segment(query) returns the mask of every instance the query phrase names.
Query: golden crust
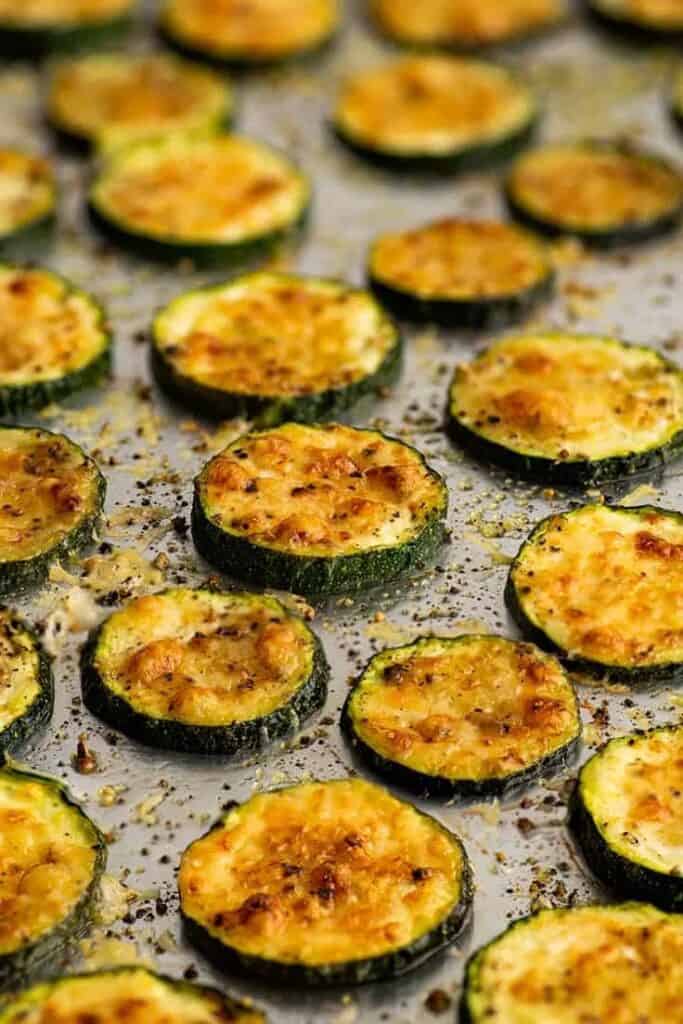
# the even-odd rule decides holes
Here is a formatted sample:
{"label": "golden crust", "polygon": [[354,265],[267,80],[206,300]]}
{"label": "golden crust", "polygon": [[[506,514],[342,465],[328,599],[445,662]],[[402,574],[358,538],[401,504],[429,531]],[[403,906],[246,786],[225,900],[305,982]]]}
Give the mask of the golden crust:
{"label": "golden crust", "polygon": [[15,231],[47,215],[52,211],[55,200],[55,188],[52,170],[47,160],[14,150],[0,149],[0,237],[11,234]]}
{"label": "golden crust", "polygon": [[562,0],[491,0],[420,0],[419,4],[411,0],[371,0],[373,14],[383,30],[401,41],[425,45],[484,46],[499,43],[537,31],[560,21],[566,13],[566,7]]}
{"label": "golden crust", "polygon": [[86,23],[103,21],[124,14],[130,10],[134,0],[26,0],[19,3],[14,0],[0,0],[0,19],[5,22],[20,27],[30,28],[36,25],[42,26]]}

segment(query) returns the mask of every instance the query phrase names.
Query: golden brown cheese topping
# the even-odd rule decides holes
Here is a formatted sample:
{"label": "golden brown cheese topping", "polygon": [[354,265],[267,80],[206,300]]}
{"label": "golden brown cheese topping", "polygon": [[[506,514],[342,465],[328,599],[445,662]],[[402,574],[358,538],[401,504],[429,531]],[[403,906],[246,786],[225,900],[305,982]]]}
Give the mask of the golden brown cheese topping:
{"label": "golden brown cheese topping", "polygon": [[372,0],[372,10],[383,30],[401,40],[421,44],[451,44],[465,47],[491,45],[542,29],[562,19],[566,12],[565,4],[559,0],[455,0]]}
{"label": "golden brown cheese topping", "polygon": [[30,223],[46,216],[53,210],[55,199],[55,186],[51,168],[47,160],[10,149],[0,149],[0,236],[8,235]]}
{"label": "golden brown cheese topping", "polygon": [[520,553],[511,573],[525,613],[554,643],[574,656],[621,666],[644,667],[683,662],[683,610],[680,599],[683,588],[683,522],[675,515],[654,510],[642,512],[588,505],[572,513],[554,517],[536,540],[529,540]]}
{"label": "golden brown cheese topping", "polygon": [[495,344],[472,362],[458,366],[451,391],[451,412],[458,422],[490,441],[520,453],[553,460],[596,460],[665,446],[683,427],[683,376],[655,351],[605,338],[548,333],[507,338]]}
{"label": "golden brown cheese topping", "polygon": [[247,276],[232,284],[200,291],[175,301],[157,320],[154,343],[178,373],[215,389],[261,396],[293,396],[346,387],[355,381],[375,373],[397,341],[395,328],[367,292],[326,281],[262,273]]}
{"label": "golden brown cheese topping", "polygon": [[527,88],[517,81],[503,68],[482,62],[438,56],[405,58],[351,78],[342,90],[337,107],[335,120],[340,129],[350,138],[369,147],[401,153],[442,154],[459,148],[504,137],[526,125],[533,112],[533,102]]}
{"label": "golden brown cheese topping", "polygon": [[420,229],[383,236],[371,249],[370,270],[373,277],[391,287],[424,297],[463,300],[515,295],[530,288],[548,276],[551,271],[545,247],[530,234],[512,225],[494,222],[461,220],[453,218],[436,222]]}
{"label": "golden brown cheese topping", "polygon": [[676,171],[654,158],[607,147],[573,145],[569,146],[558,145],[539,148],[519,158],[509,178],[508,188],[516,203],[533,215],[567,230],[603,230],[624,225],[652,222],[677,210],[683,201],[683,178]]}
{"label": "golden brown cheese topping", "polygon": [[223,528],[248,538],[252,543],[299,555],[331,556],[398,543],[415,535],[445,502],[444,484],[424,463],[416,450],[375,432],[336,425],[321,428],[288,423],[273,430],[252,434],[238,440],[208,464],[199,479],[200,499],[209,518]]}
{"label": "golden brown cheese topping", "polygon": [[163,23],[169,32],[187,44],[230,58],[249,60],[284,58],[315,47],[333,32],[339,19],[338,0],[169,0],[162,14]]}
{"label": "golden brown cheese topping", "polygon": [[30,634],[22,628],[17,628],[12,613],[6,609],[0,609],[0,733],[25,713],[35,700],[41,690],[39,656]]}
{"label": "golden brown cheese topping", "polygon": [[677,30],[683,27],[683,0],[593,0],[594,6],[609,15],[633,20],[655,28]]}
{"label": "golden brown cheese topping", "polygon": [[332,964],[378,956],[409,943],[445,919],[461,898],[464,860],[461,848],[438,824],[376,786],[356,778],[325,783],[314,782],[256,796],[227,815],[221,826],[190,846],[182,857],[179,882],[183,911],[232,948],[270,960],[311,965]]}
{"label": "golden brown cheese topping", "polygon": [[127,12],[132,6],[134,0],[24,0],[20,4],[13,0],[0,0],[0,19],[8,23],[29,27],[36,25],[53,25],[60,26],[66,24],[96,22],[116,17]]}
{"label": "golden brown cheese topping", "polygon": [[547,757],[578,734],[580,726],[574,689],[557,660],[531,646],[498,638],[474,636],[452,641],[433,638],[408,647],[385,652],[374,659],[351,699],[349,710],[357,735],[382,756],[426,774],[447,778],[491,778],[511,775]]}

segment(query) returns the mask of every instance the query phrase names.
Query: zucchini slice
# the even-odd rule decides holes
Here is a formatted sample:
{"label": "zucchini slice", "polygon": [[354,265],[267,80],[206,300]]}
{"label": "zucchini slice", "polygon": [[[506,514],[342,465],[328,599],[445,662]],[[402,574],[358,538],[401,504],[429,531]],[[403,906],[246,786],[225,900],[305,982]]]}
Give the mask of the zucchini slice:
{"label": "zucchini slice", "polygon": [[194,541],[200,553],[216,567],[246,581],[305,594],[324,594],[375,586],[421,565],[442,544],[448,497],[445,483],[417,450],[379,432],[340,425],[310,426],[289,423],[270,430],[254,432],[237,439],[206,465],[196,480],[192,524]]}
{"label": "zucchini slice", "polygon": [[50,565],[55,561],[67,557],[89,543],[102,509],[106,484],[95,463],[73,442],[63,435],[40,429],[0,426],[0,596],[14,593],[42,583],[48,575]]}
{"label": "zucchini slice", "polygon": [[508,158],[530,139],[537,119],[536,101],[531,91],[506,69],[491,63],[437,55],[406,57],[351,77],[343,87],[334,113],[334,128],[339,138],[361,156],[394,169],[453,173],[482,167]]}
{"label": "zucchini slice", "polygon": [[176,589],[136,599],[111,616],[93,635],[83,653],[83,701],[93,713],[134,738],[159,747],[202,754],[241,755],[251,753],[289,735],[324,704],[329,671],[320,643],[310,629],[273,598],[244,593],[219,593],[206,590]]}
{"label": "zucchini slice", "polygon": [[135,0],[18,0],[0,0],[0,54],[9,58],[30,57],[41,57],[49,53],[79,50],[118,42],[131,23]]}
{"label": "zucchini slice", "polygon": [[665,913],[648,904],[628,903],[613,905],[544,910],[517,921],[469,960],[460,1010],[460,1024],[547,1024],[551,1021],[573,1024],[613,1020],[631,1024],[648,1021],[660,1024],[679,1024],[683,983],[683,915]]}
{"label": "zucchini slice", "polygon": [[227,419],[237,416],[258,417],[261,424],[272,425],[288,420],[309,422],[332,417],[351,407],[361,397],[393,382],[401,369],[402,342],[398,330],[369,293],[339,282],[281,274],[255,273],[219,285],[186,293],[167,306],[154,321],[152,357],[154,373],[163,389],[197,412]]}
{"label": "zucchini slice", "polygon": [[410,46],[443,46],[456,49],[469,50],[517,41],[554,27],[563,21],[567,12],[565,0],[487,0],[418,0],[370,0],[371,14],[382,33],[399,43]]}
{"label": "zucchini slice", "polygon": [[86,974],[60,977],[37,984],[10,998],[0,1013],[0,1024],[111,1024],[115,1021],[139,1021],[145,1024],[267,1024],[264,1014],[213,989],[166,977],[139,966],[121,966]]}
{"label": "zucchini slice", "polygon": [[47,723],[52,715],[54,694],[51,664],[35,633],[31,630],[9,609],[0,607],[0,753],[13,751]]}
{"label": "zucchini slice", "polygon": [[587,505],[542,521],[523,545],[511,567],[506,594],[509,608],[523,630],[541,646],[562,652],[575,668],[629,682],[683,678],[683,613],[676,599],[683,586],[683,515],[649,506],[633,508]]}
{"label": "zucchini slice", "polygon": [[611,143],[585,142],[576,144],[549,145],[531,151],[519,157],[508,178],[505,187],[507,203],[513,215],[523,223],[549,236],[573,235],[586,244],[602,248],[644,242],[672,231],[679,225],[683,211],[683,177],[677,168],[656,155]]}
{"label": "zucchini slice", "polygon": [[472,361],[457,368],[450,388],[449,421],[451,435],[480,457],[496,462],[520,475],[563,484],[595,484],[657,467],[679,456],[683,445],[683,372],[654,350],[603,337],[554,332],[505,338],[491,346]]}
{"label": "zucchini slice", "polygon": [[44,158],[12,149],[0,148],[0,254],[4,257],[28,257],[38,245],[46,241],[54,224],[57,198],[56,184],[51,164]]}
{"label": "zucchini slice", "polygon": [[135,144],[116,151],[97,174],[89,195],[89,211],[96,225],[115,242],[147,258],[176,261],[187,257],[199,264],[219,264],[267,252],[304,224],[310,202],[310,183],[289,160],[267,146],[243,137],[225,134],[197,140],[178,134],[161,139]]}
{"label": "zucchini slice", "polygon": [[43,269],[30,269],[14,265],[0,264],[0,318],[3,334],[3,344],[0,348],[0,416],[13,415],[28,409],[41,408],[98,383],[109,370],[111,358],[111,337],[104,312],[93,298],[56,274]]}
{"label": "zucchini slice", "polygon": [[167,43],[186,55],[214,63],[246,68],[281,62],[315,53],[329,42],[338,28],[340,17],[339,0],[249,0],[248,4],[240,0],[166,0],[160,15],[160,29]]}
{"label": "zucchini slice", "polygon": [[223,78],[211,71],[165,54],[128,55],[112,53],[86,56],[62,61],[56,66],[50,79],[46,103],[49,120],[60,135],[72,142],[98,145],[102,148],[112,148],[176,131],[200,131],[228,129],[232,117],[233,105],[232,92]]}
{"label": "zucchini slice", "polygon": [[470,867],[460,840],[440,823],[385,790],[358,778],[308,783],[256,795],[230,811],[214,828],[183,852],[179,876],[181,911],[189,938],[223,969],[239,968],[281,983],[303,986],[362,983],[396,977],[412,969],[453,941],[469,916],[472,894]]}
{"label": "zucchini slice", "polygon": [[586,0],[590,12],[597,21],[618,32],[642,40],[679,41],[683,35],[683,8],[679,0]]}
{"label": "zucchini slice", "polygon": [[584,765],[579,775],[572,802],[571,824],[591,870],[609,886],[626,897],[651,902],[671,911],[683,909],[683,845],[681,841],[681,824],[683,820],[683,726],[660,728],[641,734],[623,736],[610,741]]}
{"label": "zucchini slice", "polygon": [[529,645],[493,636],[467,635],[454,639],[431,637],[374,656],[346,701],[341,724],[353,744],[372,766],[395,783],[400,783],[427,795],[445,797],[477,797],[500,796],[516,786],[567,766],[580,743],[581,721],[574,687],[557,659]]}
{"label": "zucchini slice", "polygon": [[64,786],[56,780],[7,767],[0,769],[0,901],[3,909],[0,918],[0,988],[15,983],[44,961],[54,956],[87,925],[106,859],[105,839],[95,825],[70,798]]}
{"label": "zucchini slice", "polygon": [[375,242],[370,251],[368,274],[372,288],[383,305],[405,319],[433,322],[449,327],[486,328],[501,327],[524,319],[538,303],[551,295],[554,285],[554,271],[545,245],[528,232],[515,226],[502,223],[451,218],[414,230],[384,235]]}

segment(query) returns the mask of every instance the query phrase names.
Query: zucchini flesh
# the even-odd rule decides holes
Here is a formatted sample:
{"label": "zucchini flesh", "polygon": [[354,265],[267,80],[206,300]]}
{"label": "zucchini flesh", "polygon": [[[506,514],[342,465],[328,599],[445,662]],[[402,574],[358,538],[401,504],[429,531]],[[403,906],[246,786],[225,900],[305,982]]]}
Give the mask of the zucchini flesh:
{"label": "zucchini flesh", "polygon": [[565,766],[579,744],[581,725],[576,695],[570,680],[557,660],[528,644],[516,643],[499,637],[474,635],[451,639],[430,637],[401,648],[384,651],[372,659],[346,702],[341,722],[352,742],[376,770],[428,795],[468,797],[501,795],[514,786]]}
{"label": "zucchini flesh", "polygon": [[640,36],[650,35],[664,38],[683,34],[683,11],[679,0],[588,0],[590,10],[599,20],[618,30]]}
{"label": "zucchini flesh", "polygon": [[228,813],[207,835],[193,843],[182,856],[179,880],[182,913],[190,937],[223,968],[238,967],[274,980],[299,985],[352,984],[394,977],[411,969],[456,938],[468,914],[472,895],[468,861],[459,839],[433,819],[368,782],[357,778],[311,783],[257,795]]}
{"label": "zucchini flesh", "polygon": [[54,217],[56,201],[56,187],[51,165],[46,159],[11,149],[2,148],[0,152],[0,251],[4,254],[10,252],[28,236],[40,227],[46,227]]}
{"label": "zucchini flesh", "polygon": [[430,556],[441,542],[448,498],[445,484],[415,449],[378,432],[339,425],[309,426],[289,423],[277,428],[244,435],[209,462],[196,480],[193,513],[193,537],[200,552],[215,566],[239,578],[300,593],[326,593],[372,586],[414,568]]}
{"label": "zucchini flesh", "polygon": [[640,734],[623,736],[609,742],[585,764],[580,773],[572,802],[571,823],[591,870],[612,888],[627,897],[649,901],[671,910],[683,909],[683,845],[681,841],[681,823],[683,819],[683,727],[666,727]]}
{"label": "zucchini flesh", "polygon": [[0,921],[0,988],[24,976],[43,960],[58,953],[88,922],[91,906],[106,859],[104,838],[83,811],[71,801],[64,787],[55,780],[6,767],[0,770],[0,896],[3,912]]}
{"label": "zucchini flesh", "polygon": [[310,199],[310,186],[302,174],[284,157],[268,147],[243,137],[222,134],[199,140],[176,134],[162,139],[135,144],[114,152],[96,177],[89,196],[90,213],[98,227],[117,242],[148,258],[177,260],[183,257],[206,263],[229,261],[269,249],[300,226],[305,219]]}
{"label": "zucchini flesh", "polygon": [[505,932],[474,955],[468,963],[460,1012],[460,1024],[547,1024],[548,1020],[564,1024],[582,1024],[587,1021],[618,1021],[631,1024],[641,1021],[656,1021],[660,1024],[677,1024],[680,1020],[681,993],[683,989],[683,915],[666,914],[647,904],[629,903],[543,911],[513,923]]}
{"label": "zucchini flesh", "polygon": [[0,1024],[85,1024],[109,1024],[113,1021],[140,1021],[146,1024],[261,1024],[267,1022],[264,1014],[213,989],[188,983],[157,974],[139,966],[124,966],[81,975],[61,977],[35,985],[12,997],[0,1012]]}
{"label": "zucchini flesh", "polygon": [[553,288],[554,274],[545,246],[529,233],[513,225],[453,218],[436,222],[419,229],[382,236],[373,245],[370,253],[368,275],[374,291],[385,306],[401,316],[414,320],[481,329],[508,324],[524,318],[541,299],[548,297]]}
{"label": "zucchini flesh", "polygon": [[419,4],[407,0],[371,0],[371,12],[381,31],[398,42],[408,45],[433,46],[447,46],[459,49],[472,49],[506,43],[523,38],[558,24],[566,16],[566,6],[563,0],[505,0],[504,4],[497,0],[420,0]]}
{"label": "zucchini flesh", "polygon": [[0,52],[9,57],[41,57],[54,51],[71,51],[116,42],[130,23],[136,0],[29,0],[18,5],[14,0],[0,0]]}
{"label": "zucchini flesh", "polygon": [[83,656],[83,700],[93,712],[135,738],[161,747],[207,754],[245,754],[262,748],[275,739],[286,737],[325,702],[328,669],[319,642],[309,628],[274,599],[243,593],[218,593],[206,590],[177,589],[136,599],[110,617],[94,634]]}
{"label": "zucchini flesh", "polygon": [[537,114],[536,102],[530,90],[504,68],[486,62],[432,55],[407,57],[353,77],[342,88],[334,116],[334,125],[339,138],[362,155],[396,167],[456,171],[481,166],[508,156],[530,136]]}
{"label": "zucchini flesh", "polygon": [[153,364],[160,386],[195,410],[225,419],[240,415],[258,417],[261,423],[270,425],[286,420],[313,421],[340,413],[361,397],[393,381],[401,365],[401,339],[396,328],[369,293],[332,281],[260,272],[180,296],[158,315],[153,326]]}
{"label": "zucchini flesh", "polygon": [[511,211],[521,222],[549,235],[573,234],[587,244],[602,247],[645,241],[674,229],[679,224],[683,210],[683,178],[678,169],[657,156],[609,143],[583,143],[570,145],[549,145],[526,153],[518,159],[506,182],[506,197]]}
{"label": "zucchini flesh", "polygon": [[34,732],[41,728],[51,718],[53,703],[53,682],[50,662],[36,635],[9,610],[3,607],[0,611],[0,751],[5,752],[13,750],[24,742]]}
{"label": "zucchini flesh", "polygon": [[457,367],[449,396],[449,422],[452,435],[479,456],[498,463],[519,474],[548,481],[589,484],[622,477],[661,465],[679,456],[683,442],[683,373],[652,348],[631,345],[612,338],[552,332],[505,338],[491,346],[470,363]]}
{"label": "zucchini flesh", "polygon": [[522,547],[511,567],[506,595],[511,611],[523,629],[540,645],[563,652],[574,666],[612,678],[635,682],[680,677],[683,672],[683,621],[676,597],[683,585],[683,515],[649,506],[628,508],[588,505],[542,521]]}

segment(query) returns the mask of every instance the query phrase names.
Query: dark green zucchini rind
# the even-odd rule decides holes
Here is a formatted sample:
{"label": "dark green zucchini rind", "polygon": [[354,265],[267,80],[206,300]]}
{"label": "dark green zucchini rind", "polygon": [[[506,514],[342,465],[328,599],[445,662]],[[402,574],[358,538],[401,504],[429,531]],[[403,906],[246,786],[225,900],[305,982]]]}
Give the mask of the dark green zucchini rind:
{"label": "dark green zucchini rind", "polygon": [[0,20],[0,55],[8,59],[39,59],[55,53],[71,53],[117,46],[121,44],[133,24],[132,10],[121,15],[97,22],[39,26],[22,25],[5,20]]}
{"label": "dark green zucchini rind", "polygon": [[[13,659],[30,658],[31,664],[27,669],[29,687],[36,690],[29,704],[16,714],[7,714],[6,706],[0,709],[0,755],[13,752],[22,746],[48,723],[52,715],[54,700],[54,687],[51,660],[42,646],[37,635],[8,609],[0,608],[0,661],[5,662],[9,677],[8,683],[20,673],[22,665]],[[4,642],[8,643],[9,651],[3,650]]]}
{"label": "dark green zucchini rind", "polygon": [[26,262],[35,259],[44,258],[45,252],[52,242],[56,223],[57,187],[52,166],[46,159],[14,149],[2,148],[0,152],[0,181],[7,177],[6,190],[13,197],[10,207],[0,204],[0,215],[2,222],[0,229],[0,259]]}
{"label": "dark green zucchini rind", "polygon": [[158,33],[162,42],[181,56],[221,70],[222,69],[238,75],[246,75],[250,72],[285,69],[298,66],[314,65],[332,51],[338,41],[341,30],[337,27],[316,43],[292,54],[270,58],[254,55],[221,53],[192,44],[178,35],[161,19],[158,24]]}
{"label": "dark green zucchini rind", "polygon": [[[679,46],[683,41],[683,17],[679,17],[676,23],[668,27],[636,16],[630,16],[627,11],[609,10],[610,5],[603,0],[583,0],[583,4],[590,18],[597,27],[605,30],[621,40],[642,45],[664,45]],[[618,4],[611,4],[616,8]]]}
{"label": "dark green zucchini rind", "polygon": [[669,95],[667,103],[672,119],[679,131],[683,132],[683,68],[679,67],[674,76],[674,80]]}

